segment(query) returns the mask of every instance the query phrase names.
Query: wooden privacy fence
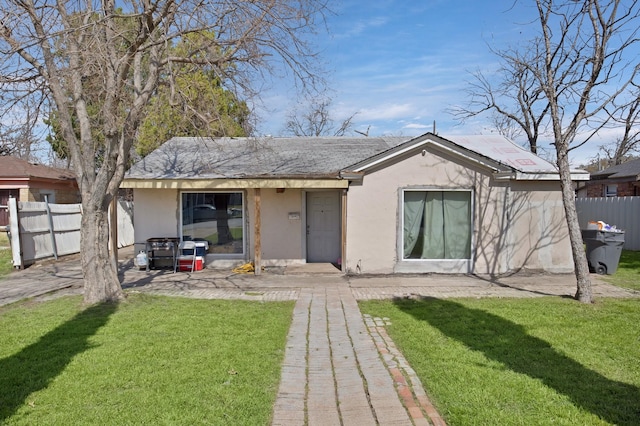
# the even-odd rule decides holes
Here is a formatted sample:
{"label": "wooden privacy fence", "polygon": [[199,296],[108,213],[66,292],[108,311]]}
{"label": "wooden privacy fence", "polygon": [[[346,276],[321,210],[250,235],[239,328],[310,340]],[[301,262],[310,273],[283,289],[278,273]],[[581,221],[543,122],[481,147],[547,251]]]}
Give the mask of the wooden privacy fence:
{"label": "wooden privacy fence", "polygon": [[589,221],[603,221],[609,225],[613,225],[625,232],[625,239],[624,248],[628,250],[640,250],[640,197],[636,196],[628,197],[576,198],[576,205],[579,222],[582,229],[586,228]]}
{"label": "wooden privacy fence", "polygon": [[[19,202],[14,198],[10,198],[8,204],[10,225],[9,226],[13,263],[14,267],[21,268],[40,259],[72,254],[80,252],[80,234],[82,214],[81,204],[53,204],[46,202]],[[118,201],[118,247],[133,245],[132,202]]]}

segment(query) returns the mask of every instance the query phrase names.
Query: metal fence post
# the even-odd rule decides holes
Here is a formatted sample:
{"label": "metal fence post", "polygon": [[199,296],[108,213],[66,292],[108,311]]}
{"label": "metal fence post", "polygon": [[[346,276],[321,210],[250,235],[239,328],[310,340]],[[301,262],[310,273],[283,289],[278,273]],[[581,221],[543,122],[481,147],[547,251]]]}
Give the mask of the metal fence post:
{"label": "metal fence post", "polygon": [[51,211],[49,206],[48,197],[47,195],[44,195],[45,200],[44,200],[47,216],[52,247],[53,254],[55,259],[58,260],[58,253],[54,228]]}

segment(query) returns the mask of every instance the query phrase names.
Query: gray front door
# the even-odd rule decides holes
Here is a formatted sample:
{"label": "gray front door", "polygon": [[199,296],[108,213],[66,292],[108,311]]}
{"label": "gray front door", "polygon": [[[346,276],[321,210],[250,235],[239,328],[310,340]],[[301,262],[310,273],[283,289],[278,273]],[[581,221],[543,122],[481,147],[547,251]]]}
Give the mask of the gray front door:
{"label": "gray front door", "polygon": [[341,255],[341,232],[340,193],[336,191],[330,192],[311,192],[307,193],[307,262],[324,263],[336,263]]}

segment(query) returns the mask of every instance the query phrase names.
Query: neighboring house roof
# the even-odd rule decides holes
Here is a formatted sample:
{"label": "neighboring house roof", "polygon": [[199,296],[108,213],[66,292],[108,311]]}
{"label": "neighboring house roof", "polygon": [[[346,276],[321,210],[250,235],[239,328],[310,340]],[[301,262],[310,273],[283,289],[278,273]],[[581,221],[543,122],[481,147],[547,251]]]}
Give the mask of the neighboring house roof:
{"label": "neighboring house roof", "polygon": [[[364,138],[330,137],[264,138],[173,138],[134,165],[125,176],[125,180],[204,179],[299,178],[317,179],[346,177],[353,180],[371,168],[394,160],[405,153],[429,145],[490,168],[505,178],[526,179],[559,179],[555,166],[501,136],[455,136],[455,142],[430,133],[417,137],[370,137]],[[582,180],[588,179],[588,172],[576,171],[574,178]]]}
{"label": "neighboring house roof", "polygon": [[608,168],[603,170],[591,173],[592,180],[614,179],[635,181],[640,180],[640,159],[636,159],[617,165]]}
{"label": "neighboring house roof", "polygon": [[75,175],[71,170],[55,168],[35,163],[33,163],[11,156],[0,156],[0,179],[41,180],[59,180],[64,181],[75,180]]}

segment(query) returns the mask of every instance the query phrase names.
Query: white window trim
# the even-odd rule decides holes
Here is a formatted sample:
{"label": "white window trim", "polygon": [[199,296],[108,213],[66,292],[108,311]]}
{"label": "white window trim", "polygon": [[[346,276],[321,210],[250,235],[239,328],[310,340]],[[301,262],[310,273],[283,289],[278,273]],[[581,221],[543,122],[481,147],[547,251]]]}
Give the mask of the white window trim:
{"label": "white window trim", "polygon": [[[410,188],[401,188],[399,192],[398,213],[397,245],[396,250],[397,260],[394,268],[394,272],[405,273],[473,273],[473,260],[475,256],[475,191],[470,188],[423,187],[412,187]],[[404,259],[404,231],[404,196],[405,192],[428,192],[426,191],[439,192],[470,192],[471,204],[470,218],[471,236],[470,259]]]}

